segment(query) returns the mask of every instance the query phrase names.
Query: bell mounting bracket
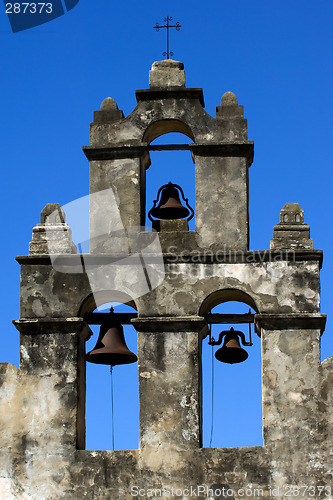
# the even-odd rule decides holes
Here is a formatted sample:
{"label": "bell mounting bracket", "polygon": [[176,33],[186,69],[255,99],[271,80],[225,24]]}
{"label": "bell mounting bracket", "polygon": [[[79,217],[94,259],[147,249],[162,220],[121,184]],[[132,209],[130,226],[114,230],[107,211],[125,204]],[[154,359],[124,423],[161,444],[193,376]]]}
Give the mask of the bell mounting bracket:
{"label": "bell mounting bracket", "polygon": [[233,333],[240,337],[243,345],[246,346],[252,346],[253,344],[250,337],[250,342],[246,341],[244,333],[240,331],[236,331],[232,328],[229,330],[227,330],[220,332],[218,340],[216,340],[213,338],[210,339],[208,343],[210,345],[221,345],[223,338],[224,337],[231,333]]}

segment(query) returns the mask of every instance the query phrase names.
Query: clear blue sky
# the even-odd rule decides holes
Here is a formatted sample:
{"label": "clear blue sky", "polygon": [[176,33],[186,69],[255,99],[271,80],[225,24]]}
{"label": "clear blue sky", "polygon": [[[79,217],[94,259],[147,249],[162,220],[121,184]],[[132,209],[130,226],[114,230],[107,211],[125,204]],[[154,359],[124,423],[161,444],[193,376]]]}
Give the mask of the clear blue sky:
{"label": "clear blue sky", "polygon": [[[171,44],[175,59],[184,61],[187,87],[203,87],[207,112],[214,116],[223,92],[233,91],[244,106],[249,138],[255,141],[255,159],[250,171],[250,249],[268,249],[274,223],[278,223],[280,210],[286,202],[299,202],[305,213],[305,221],[309,224],[315,247],[324,249],[324,263],[322,273],[322,312],[328,314],[327,328],[322,338],[322,359],[333,354],[332,309],[333,256],[331,220],[332,165],[331,152],[332,120],[332,25],[333,3],[329,0],[314,1],[304,0],[214,0],[122,2],[80,0],[77,6],[65,15],[44,25],[13,35],[3,6],[0,13],[1,72],[1,158],[4,191],[1,198],[2,228],[2,318],[0,361],[19,363],[19,337],[11,321],[19,316],[19,268],[14,256],[27,254],[32,228],[39,220],[40,211],[49,202],[67,203],[88,193],[89,165],[80,148],[89,143],[89,122],[105,97],[112,96],[127,116],[136,106],[134,90],[148,87],[148,73],[153,61],[160,60],[165,49],[165,32],[152,30],[153,25],[169,14],[183,25],[181,31],[172,33]],[[244,405],[242,422],[226,425],[225,410],[216,408],[213,445],[260,444],[260,373],[259,338],[255,337],[256,344],[250,354],[253,378],[254,394]],[[90,447],[110,448],[110,441],[107,428],[98,435],[89,430]],[[193,194],[193,177],[187,174],[179,181],[187,193]],[[128,433],[124,417],[116,417],[116,436]],[[242,383],[243,371],[239,370],[232,377],[234,397]],[[245,419],[249,407],[257,411],[248,425]],[[228,441],[227,434],[238,434],[244,426],[245,433]],[[129,445],[117,438],[119,447],[135,447],[132,441]],[[224,388],[225,382],[215,384],[218,395]],[[92,384],[99,385],[99,374],[95,372]],[[161,173],[160,184],[165,183],[165,173]],[[126,415],[137,411],[123,409]],[[122,406],[119,393],[117,406]]]}

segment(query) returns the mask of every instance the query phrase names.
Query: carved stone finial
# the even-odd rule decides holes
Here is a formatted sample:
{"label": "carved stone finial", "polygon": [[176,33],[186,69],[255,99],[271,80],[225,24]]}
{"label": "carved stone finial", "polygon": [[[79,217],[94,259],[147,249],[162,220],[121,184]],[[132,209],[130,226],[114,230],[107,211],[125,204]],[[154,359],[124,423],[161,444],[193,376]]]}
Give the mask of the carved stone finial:
{"label": "carved stone finial", "polygon": [[238,105],[238,100],[234,93],[229,91],[224,93],[221,99],[221,105],[216,107],[216,117],[219,121],[223,132],[225,141],[243,140],[247,140],[247,123],[244,117],[243,105]]}
{"label": "carved stone finial", "polygon": [[72,232],[65,220],[66,220],[64,211],[59,203],[48,203],[41,212],[41,223],[36,225],[33,229],[32,240],[29,244],[29,255],[69,254],[77,253],[76,247],[72,241]]}
{"label": "carved stone finial", "polygon": [[103,111],[109,111],[118,110],[118,107],[115,100],[110,97],[107,97],[107,98],[103,100],[100,110]]}
{"label": "carved stone finial", "polygon": [[280,223],[285,224],[303,224],[304,222],[304,212],[298,203],[286,203],[282,209],[280,213]]}
{"label": "carved stone finial", "polygon": [[304,212],[298,203],[286,203],[280,213],[280,222],[273,228],[273,237],[271,241],[270,249],[313,249],[313,242],[310,238],[310,229],[308,225],[304,223]]}
{"label": "carved stone finial", "polygon": [[65,214],[59,203],[48,203],[41,212],[41,224],[50,223],[54,224],[61,223],[65,223]]}
{"label": "carved stone finial", "polygon": [[238,102],[237,98],[234,93],[228,91],[224,93],[221,99],[221,106],[238,106]]}
{"label": "carved stone finial", "polygon": [[123,119],[124,117],[123,111],[119,109],[115,100],[110,97],[106,97],[101,104],[101,107],[99,111],[94,111],[94,123],[101,123],[114,122]]}

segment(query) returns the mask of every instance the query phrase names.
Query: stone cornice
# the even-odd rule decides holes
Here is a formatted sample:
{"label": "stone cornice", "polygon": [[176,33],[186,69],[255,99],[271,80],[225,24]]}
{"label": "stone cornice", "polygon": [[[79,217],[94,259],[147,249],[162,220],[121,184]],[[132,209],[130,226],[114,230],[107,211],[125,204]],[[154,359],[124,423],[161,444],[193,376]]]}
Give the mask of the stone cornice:
{"label": "stone cornice", "polygon": [[324,331],[326,322],[326,314],[318,313],[291,313],[289,314],[255,314],[254,320],[256,332],[259,334],[261,329],[268,330],[284,330],[305,329],[303,330],[312,329],[320,329],[321,333]]}
{"label": "stone cornice", "polygon": [[[169,150],[178,149],[183,149],[190,150],[194,155],[207,156],[230,157],[246,157],[250,166],[253,161],[254,149],[254,145],[253,141],[244,141],[246,142],[226,143],[200,143],[191,143],[184,145],[169,145],[164,148]],[[149,144],[122,144],[110,146],[84,146],[82,149],[89,161],[130,158],[140,158],[149,153],[150,149],[163,149],[162,146],[151,147]]]}
{"label": "stone cornice", "polygon": [[132,158],[140,158],[146,154],[149,148],[145,145],[138,145],[122,144],[124,145],[112,146],[105,146],[101,147],[93,146],[85,146],[82,148],[84,153],[89,161],[117,159]]}
{"label": "stone cornice", "polygon": [[[164,264],[214,264],[218,263],[225,264],[242,263],[246,264],[270,262],[319,262],[321,268],[323,257],[322,250],[305,249],[297,250],[264,250],[252,251],[230,250],[205,250],[195,249],[189,252],[183,251],[179,253],[163,253]],[[86,254],[82,254],[85,265],[92,264],[117,264],[121,265],[121,260],[129,256],[126,254],[119,255],[101,254],[96,255]],[[51,260],[49,255],[29,255],[16,257],[17,262],[22,265],[51,265]],[[78,254],[64,254],[56,257],[57,264],[68,265],[82,264]],[[160,263],[161,255],[145,255],[145,263]],[[132,263],[141,265],[141,261],[139,257],[131,256]]]}
{"label": "stone cornice", "polygon": [[138,103],[141,101],[159,100],[170,99],[197,99],[204,109],[205,106],[203,93],[202,88],[190,88],[168,87],[170,88],[144,89],[140,89],[135,91],[136,98]]}
{"label": "stone cornice", "polygon": [[246,157],[250,165],[252,164],[254,155],[254,141],[243,141],[245,142],[206,144],[190,143],[189,148],[194,155],[206,156],[229,157]]}
{"label": "stone cornice", "polygon": [[63,334],[72,333],[78,333],[85,330],[88,339],[91,333],[89,327],[83,318],[79,317],[59,318],[48,318],[24,318],[13,320],[13,323],[19,332],[24,335],[47,334],[52,334],[59,333]]}

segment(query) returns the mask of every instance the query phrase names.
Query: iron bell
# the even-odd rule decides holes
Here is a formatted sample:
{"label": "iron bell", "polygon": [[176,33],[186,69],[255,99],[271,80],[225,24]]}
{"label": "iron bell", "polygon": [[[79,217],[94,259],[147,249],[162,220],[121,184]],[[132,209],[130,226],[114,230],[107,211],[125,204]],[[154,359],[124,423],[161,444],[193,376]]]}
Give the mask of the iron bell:
{"label": "iron bell", "polygon": [[123,328],[120,324],[113,320],[111,312],[110,318],[101,325],[98,340],[93,350],[86,354],[86,360],[92,363],[109,365],[114,366],[116,365],[133,363],[137,361],[137,356],[129,350],[126,344],[124,336]]}
{"label": "iron bell", "polygon": [[239,334],[242,338],[244,335],[242,332],[236,331],[231,327],[230,331],[221,332],[220,336],[225,336],[224,343],[222,347],[216,351],[215,356],[217,360],[222,362],[231,364],[238,363],[245,361],[248,357],[248,353],[240,346],[239,339]]}
{"label": "iron bell", "polygon": [[[193,217],[194,213],[193,209],[188,204],[188,200],[184,198],[184,194],[180,186],[179,186],[170,182],[162,186],[159,190],[153,206],[147,215],[151,221],[154,221],[151,216],[155,217],[157,219],[167,220],[184,219],[191,215],[188,220],[189,220]],[[181,203],[179,194],[180,192],[187,206],[186,207]],[[160,199],[159,203],[156,207],[159,197]]]}

